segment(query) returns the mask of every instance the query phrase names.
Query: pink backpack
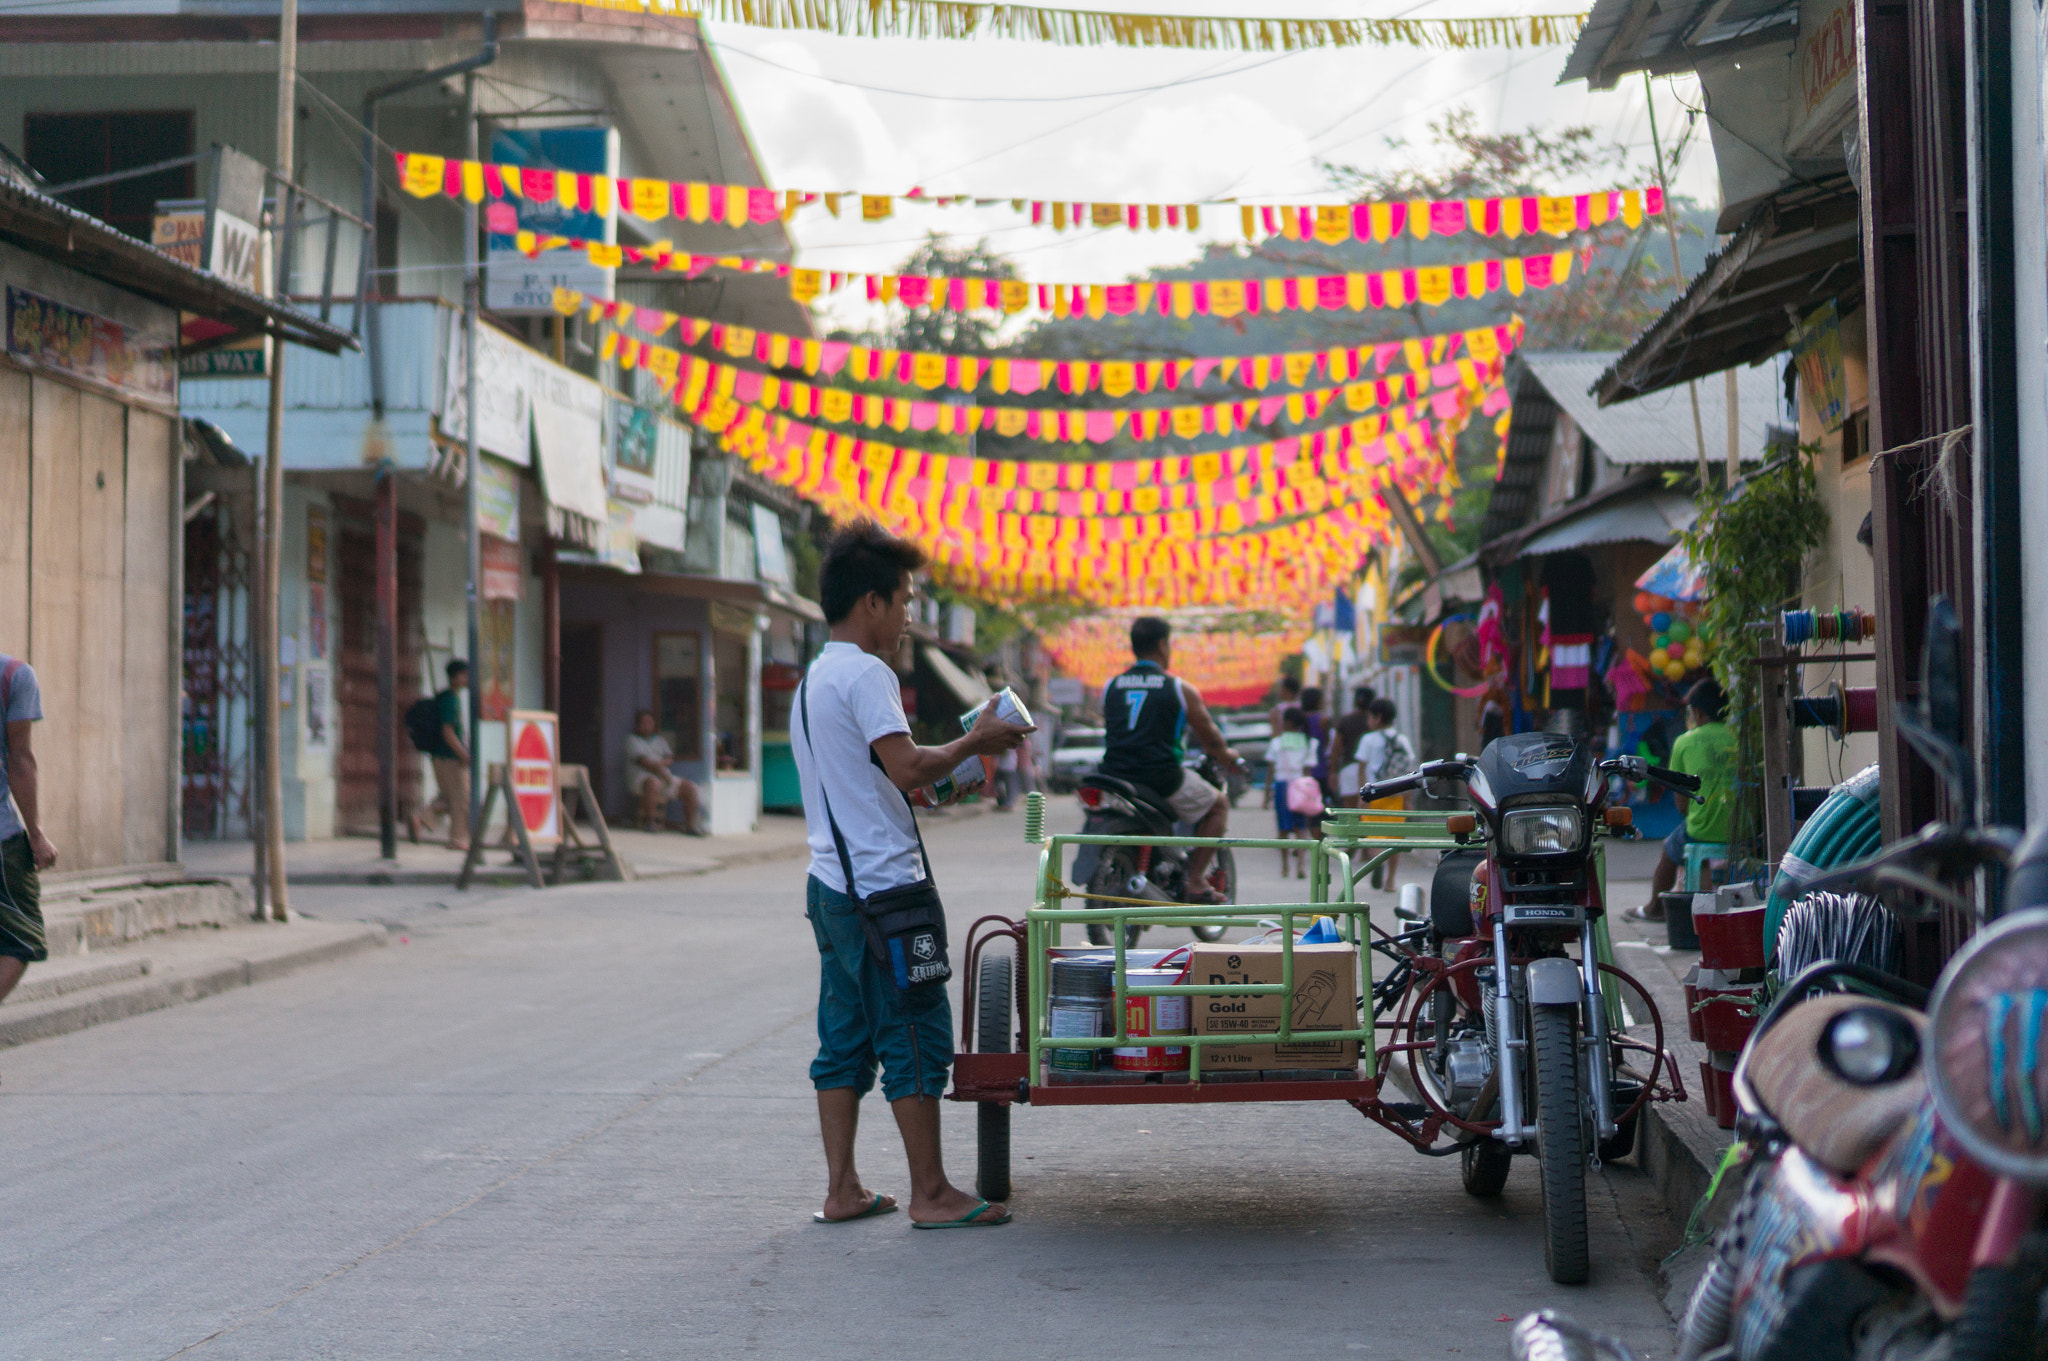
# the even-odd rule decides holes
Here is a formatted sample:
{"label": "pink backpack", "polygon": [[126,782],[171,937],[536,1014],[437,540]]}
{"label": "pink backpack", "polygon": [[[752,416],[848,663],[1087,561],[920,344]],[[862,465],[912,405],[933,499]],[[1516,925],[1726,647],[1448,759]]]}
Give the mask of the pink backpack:
{"label": "pink backpack", "polygon": [[1305,816],[1316,816],[1324,812],[1325,808],[1321,784],[1312,776],[1304,775],[1288,781],[1286,787],[1287,806],[1290,811]]}

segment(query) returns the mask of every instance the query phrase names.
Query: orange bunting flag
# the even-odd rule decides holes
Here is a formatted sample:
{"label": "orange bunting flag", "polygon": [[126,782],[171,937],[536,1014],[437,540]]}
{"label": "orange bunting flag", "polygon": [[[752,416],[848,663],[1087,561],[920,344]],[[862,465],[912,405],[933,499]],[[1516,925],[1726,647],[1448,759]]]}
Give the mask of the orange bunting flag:
{"label": "orange bunting flag", "polygon": [[[1243,238],[1254,242],[1276,237],[1337,245],[1350,241],[1383,243],[1406,235],[1418,239],[1466,234],[1511,240],[1541,234],[1561,238],[1619,221],[1632,229],[1663,214],[1666,200],[1659,186],[1619,188],[1569,195],[1288,205],[1240,203],[1084,202],[1004,195],[877,194],[858,190],[768,189],[753,185],[635,179],[616,184],[603,175],[547,172],[553,178],[550,196],[567,206],[607,203],[616,191],[619,209],[647,223],[669,218],[743,228],[775,220],[787,221],[811,205],[838,218],[842,200],[857,200],[863,222],[892,219],[900,206],[1008,208],[1049,229],[1201,230],[1202,210],[1236,208]],[[395,153],[401,185],[414,196],[528,197],[528,167],[457,160],[401,151]]]}
{"label": "orange bunting flag", "polygon": [[552,250],[583,250],[593,263],[613,261],[696,275],[712,268],[777,274],[789,281],[792,299],[804,303],[857,282],[866,288],[867,301],[963,312],[991,310],[1012,313],[1035,309],[1055,315],[1123,316],[1147,312],[1174,316],[1207,315],[1225,319],[1264,312],[1404,308],[1419,302],[1437,307],[1454,299],[1476,299],[1504,290],[1513,296],[1566,283],[1573,265],[1574,251],[1364,273],[1156,283],[1022,285],[1008,281],[807,270],[776,262],[680,254],[520,231],[514,239],[518,249],[531,257]]}
{"label": "orange bunting flag", "polygon": [[[993,393],[1026,395],[1057,386],[1066,396],[1101,390],[1110,396],[1123,381],[1119,360],[1082,362],[887,350],[841,341],[822,341],[691,318],[678,318],[679,338],[686,345],[706,344],[717,353],[829,378],[844,373],[862,381],[891,381],[928,390],[977,391],[985,379]],[[1349,384],[1407,374],[1423,375],[1447,361],[1483,365],[1504,359],[1520,346],[1526,324],[1518,316],[1502,324],[1431,335],[1407,342],[1384,342],[1281,354],[1127,361],[1136,393],[1174,392],[1220,382],[1259,392],[1273,385]],[[559,288],[553,294],[554,309],[566,316],[588,309],[589,321],[622,324],[630,313],[635,325],[653,334],[652,317],[673,317]]]}

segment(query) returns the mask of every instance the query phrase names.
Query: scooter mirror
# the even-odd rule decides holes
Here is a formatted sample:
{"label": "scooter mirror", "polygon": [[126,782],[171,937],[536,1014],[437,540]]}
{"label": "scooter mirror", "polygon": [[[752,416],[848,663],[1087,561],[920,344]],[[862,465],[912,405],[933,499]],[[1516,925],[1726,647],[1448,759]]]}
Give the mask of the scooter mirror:
{"label": "scooter mirror", "polygon": [[1933,733],[1949,742],[1961,745],[1964,741],[1964,666],[1960,623],[1951,601],[1945,596],[1935,596],[1929,603],[1922,659],[1922,690],[1925,720]]}

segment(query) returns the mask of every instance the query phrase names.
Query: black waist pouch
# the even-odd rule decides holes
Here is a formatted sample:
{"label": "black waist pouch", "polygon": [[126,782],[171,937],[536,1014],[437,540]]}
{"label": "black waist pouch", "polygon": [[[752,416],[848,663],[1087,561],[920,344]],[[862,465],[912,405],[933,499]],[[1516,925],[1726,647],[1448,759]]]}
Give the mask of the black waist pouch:
{"label": "black waist pouch", "polygon": [[951,976],[944,909],[935,885],[928,879],[863,898],[854,897],[871,953],[895,981],[898,990],[945,983]]}
{"label": "black waist pouch", "polygon": [[[952,978],[943,905],[931,875],[929,857],[924,847],[914,810],[905,797],[927,877],[921,880],[864,897],[858,892],[845,840],[831,812],[820,769],[819,788],[845,878],[847,895],[856,906],[870,954],[902,991],[942,984]],[[798,694],[806,744],[817,759],[808,730],[807,681]],[[881,765],[870,750],[870,760]]]}

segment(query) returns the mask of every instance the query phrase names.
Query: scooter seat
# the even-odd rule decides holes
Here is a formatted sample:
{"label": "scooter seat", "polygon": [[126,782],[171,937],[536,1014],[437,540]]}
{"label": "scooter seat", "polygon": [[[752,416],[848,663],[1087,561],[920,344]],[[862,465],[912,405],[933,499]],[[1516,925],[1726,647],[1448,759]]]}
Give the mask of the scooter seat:
{"label": "scooter seat", "polygon": [[1177,817],[1169,803],[1150,788],[1117,777],[1096,773],[1082,779],[1079,783],[1082,787],[1093,787],[1119,795],[1134,803],[1155,811],[1170,825]]}

